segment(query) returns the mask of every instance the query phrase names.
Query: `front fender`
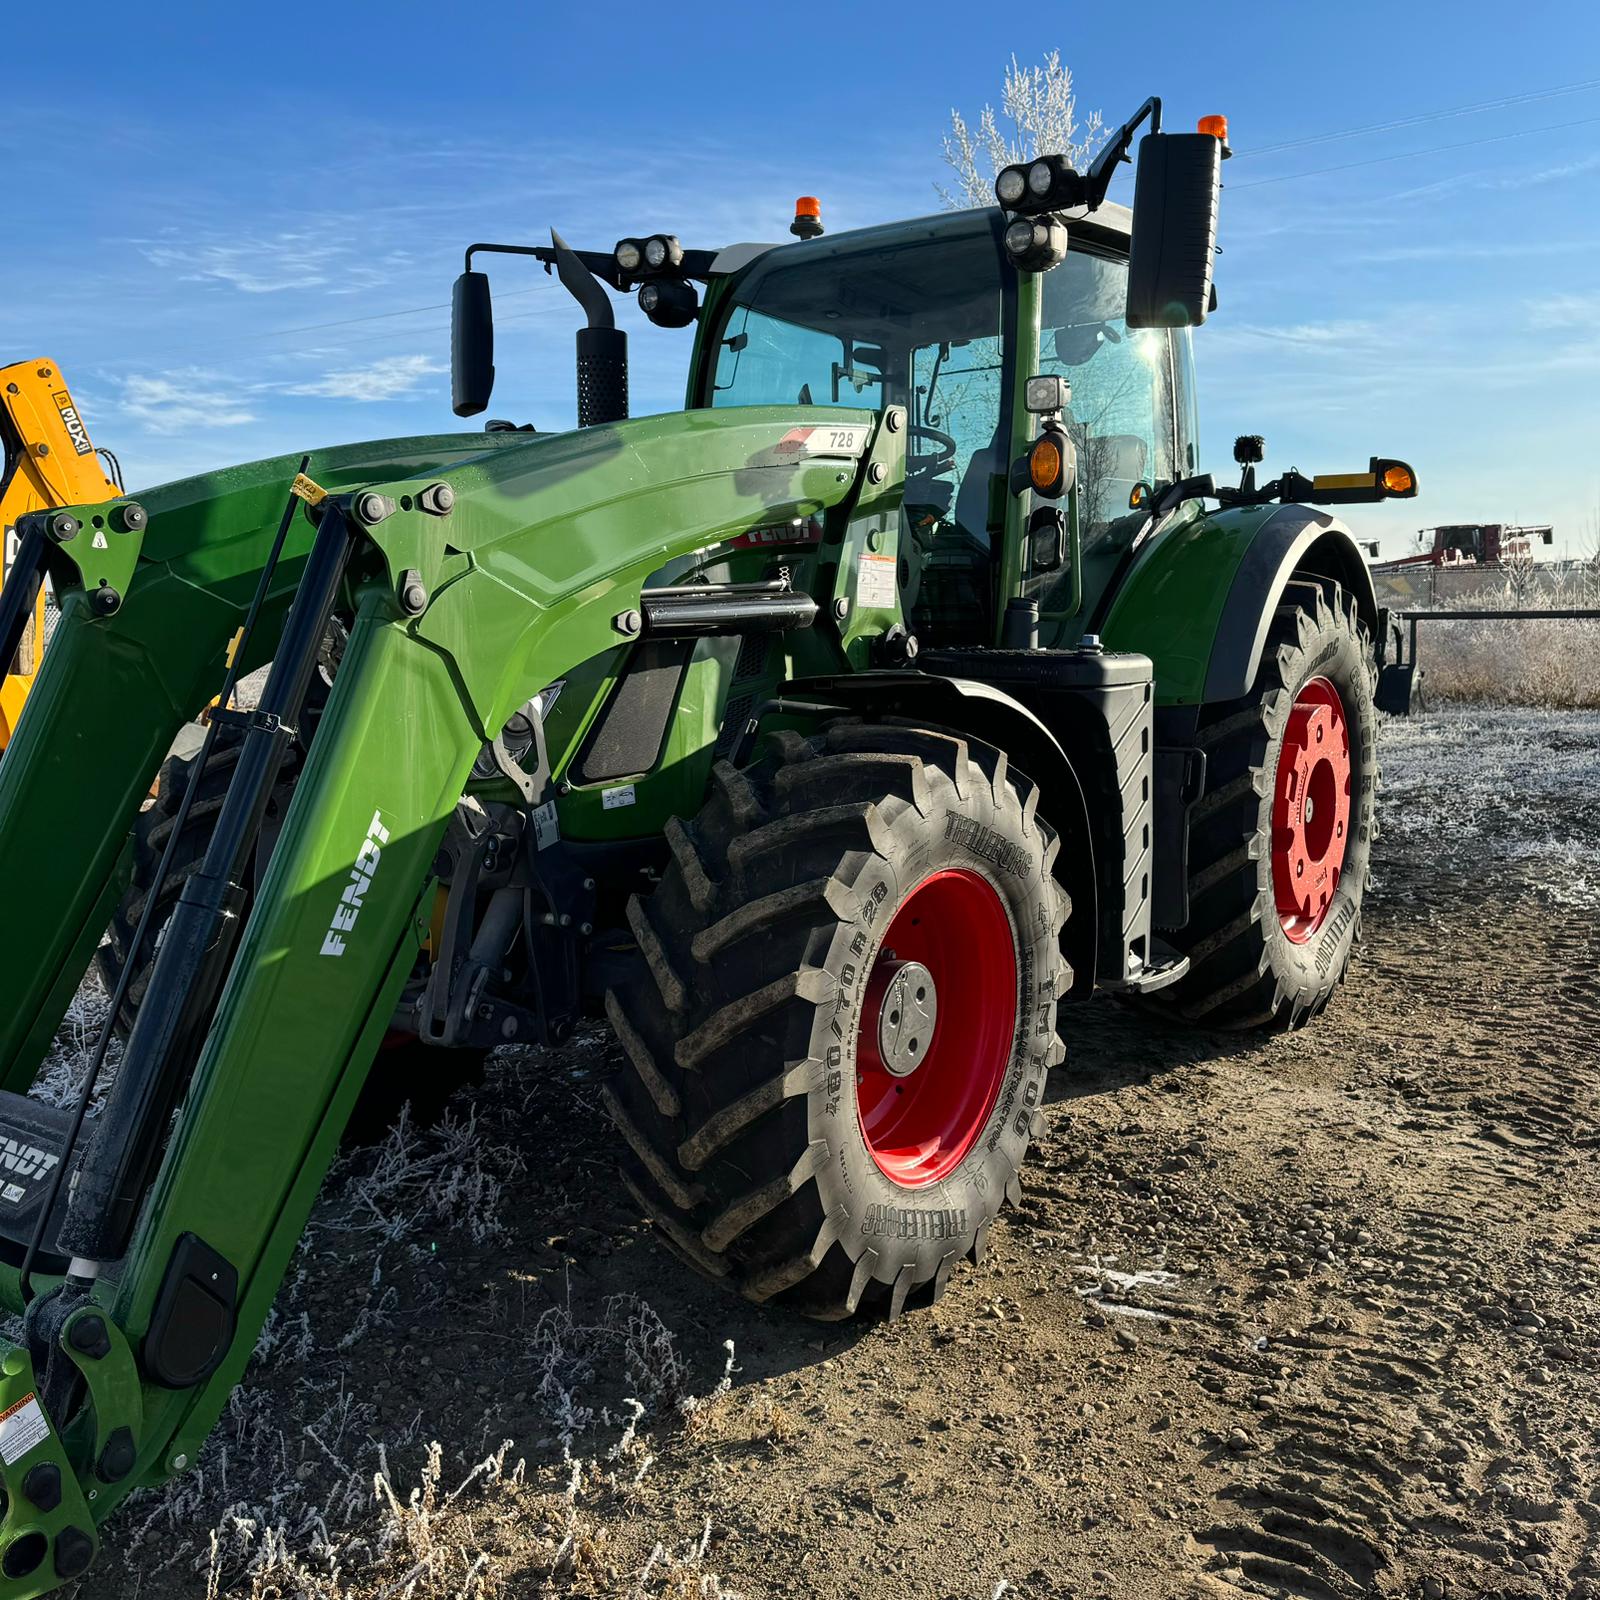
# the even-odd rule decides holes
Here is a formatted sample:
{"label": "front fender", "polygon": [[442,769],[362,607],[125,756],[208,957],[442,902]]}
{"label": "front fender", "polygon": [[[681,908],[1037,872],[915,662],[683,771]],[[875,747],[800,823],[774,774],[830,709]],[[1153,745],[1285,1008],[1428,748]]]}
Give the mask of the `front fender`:
{"label": "front fender", "polygon": [[1145,653],[1154,661],[1157,705],[1178,706],[1226,701],[1244,696],[1255,681],[1275,605],[1289,579],[1298,572],[1333,579],[1354,597],[1360,619],[1374,638],[1378,631],[1377,603],[1370,574],[1349,528],[1334,516],[1298,504],[1229,509],[1192,515],[1154,538],[1139,558],[1110,611],[1102,632],[1107,648]]}
{"label": "front fender", "polygon": [[1061,838],[1054,874],[1068,892],[1073,908],[1063,935],[1063,946],[1075,977],[1069,998],[1079,1001],[1093,992],[1101,965],[1098,866],[1083,781],[1057,736],[1036,713],[998,685],[919,672],[870,671],[843,676],[802,679],[785,686],[783,694],[837,704],[857,715],[908,719],[981,740],[1005,752],[1009,762],[1039,786],[1038,811]]}

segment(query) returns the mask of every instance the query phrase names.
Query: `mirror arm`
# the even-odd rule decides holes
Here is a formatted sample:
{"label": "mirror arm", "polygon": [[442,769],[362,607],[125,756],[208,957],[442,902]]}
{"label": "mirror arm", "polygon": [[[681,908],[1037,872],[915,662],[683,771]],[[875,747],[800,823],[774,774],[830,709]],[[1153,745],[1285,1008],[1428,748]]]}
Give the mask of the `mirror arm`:
{"label": "mirror arm", "polygon": [[1092,211],[1104,201],[1117,166],[1130,160],[1129,152],[1136,132],[1147,116],[1151,121],[1151,133],[1161,132],[1161,101],[1159,97],[1149,97],[1128,121],[1115,131],[1095,157],[1085,177],[1087,208]]}
{"label": "mirror arm", "polygon": [[[641,280],[623,278],[613,255],[608,252],[573,250],[569,252],[597,279],[622,294],[636,287]],[[553,246],[518,246],[488,242],[476,242],[466,248],[465,269],[471,271],[473,254],[478,252],[530,256],[541,262],[548,272],[556,268],[560,252]],[[717,252],[709,250],[685,249],[680,263],[671,276],[708,282],[711,275],[711,268]]]}

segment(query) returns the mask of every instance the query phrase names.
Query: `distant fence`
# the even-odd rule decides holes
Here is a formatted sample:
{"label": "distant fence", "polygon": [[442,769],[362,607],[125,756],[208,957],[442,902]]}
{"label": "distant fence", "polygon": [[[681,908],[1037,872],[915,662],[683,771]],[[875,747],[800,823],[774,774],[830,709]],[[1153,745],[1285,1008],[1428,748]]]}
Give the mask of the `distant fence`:
{"label": "distant fence", "polygon": [[[1399,571],[1372,573],[1379,605],[1392,610],[1429,610],[1460,605],[1487,604],[1494,599],[1515,602],[1506,570],[1495,567],[1465,566],[1448,568],[1421,565]],[[1586,606],[1600,604],[1600,570],[1574,563],[1537,565],[1523,580],[1522,602],[1533,604]]]}
{"label": "distant fence", "polygon": [[[1569,624],[1600,622],[1600,606],[1494,608],[1483,604],[1454,609],[1398,609],[1388,612],[1388,637],[1383,641],[1377,701],[1381,710],[1402,715],[1425,704],[1423,688],[1426,669],[1419,661],[1419,630],[1422,623],[1443,625],[1433,640],[1432,663],[1444,669],[1440,685],[1446,698],[1555,708],[1596,706],[1600,683],[1600,630],[1569,630]],[[1528,631],[1513,627],[1497,639],[1495,635],[1508,624],[1524,624]]]}

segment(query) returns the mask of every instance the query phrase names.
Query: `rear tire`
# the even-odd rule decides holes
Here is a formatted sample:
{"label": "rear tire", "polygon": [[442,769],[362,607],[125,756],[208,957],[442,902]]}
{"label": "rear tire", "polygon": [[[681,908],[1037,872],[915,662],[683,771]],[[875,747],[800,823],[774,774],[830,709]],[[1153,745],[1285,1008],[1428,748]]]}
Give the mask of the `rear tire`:
{"label": "rear tire", "polygon": [[[981,1259],[988,1229],[1004,1200],[1019,1198],[1018,1178],[1050,1065],[1060,1059],[1055,1001],[1071,984],[1058,939],[1068,905],[1052,874],[1057,839],[1034,812],[1036,790],[994,749],[935,730],[842,722],[811,739],[779,734],[769,757],[747,773],[719,762],[709,802],[691,825],[668,824],[673,859],[657,891],[628,912],[642,954],[634,980],[608,994],[607,1007],[626,1060],[604,1097],[623,1138],[622,1175],[669,1248],[697,1269],[757,1301],[774,1301],[826,1320],[875,1309],[897,1314],[915,1291],[942,1292],[957,1259]],[[884,1031],[927,976],[938,1016],[923,1039]]]}
{"label": "rear tire", "polygon": [[[1148,1001],[1155,1008],[1208,1028],[1293,1029],[1319,1014],[1344,978],[1359,932],[1373,838],[1377,781],[1375,666],[1371,643],[1350,599],[1331,580],[1291,581],[1276,609],[1253,691],[1241,700],[1203,708],[1198,738],[1207,755],[1205,789],[1190,813],[1190,923],[1168,939],[1192,961],[1187,977]],[[1299,736],[1308,729],[1313,748],[1303,752]]]}

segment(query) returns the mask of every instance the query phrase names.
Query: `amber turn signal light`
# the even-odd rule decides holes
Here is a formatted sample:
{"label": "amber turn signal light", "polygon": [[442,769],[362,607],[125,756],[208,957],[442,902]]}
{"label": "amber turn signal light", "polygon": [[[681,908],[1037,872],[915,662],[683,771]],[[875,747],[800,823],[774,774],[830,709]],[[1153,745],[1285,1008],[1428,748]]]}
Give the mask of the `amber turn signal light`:
{"label": "amber turn signal light", "polygon": [[1029,482],[1034,492],[1046,498],[1059,498],[1068,488],[1067,460],[1065,436],[1054,430],[1047,430],[1038,437],[1030,448],[1028,459]]}
{"label": "amber turn signal light", "polygon": [[1060,448],[1056,441],[1047,435],[1035,442],[1030,453],[1030,479],[1036,492],[1047,495],[1057,493],[1063,466]]}
{"label": "amber turn signal light", "polygon": [[1382,476],[1383,487],[1392,495],[1406,496],[1415,493],[1416,484],[1414,475],[1410,467],[1404,463],[1396,462],[1386,467]]}

